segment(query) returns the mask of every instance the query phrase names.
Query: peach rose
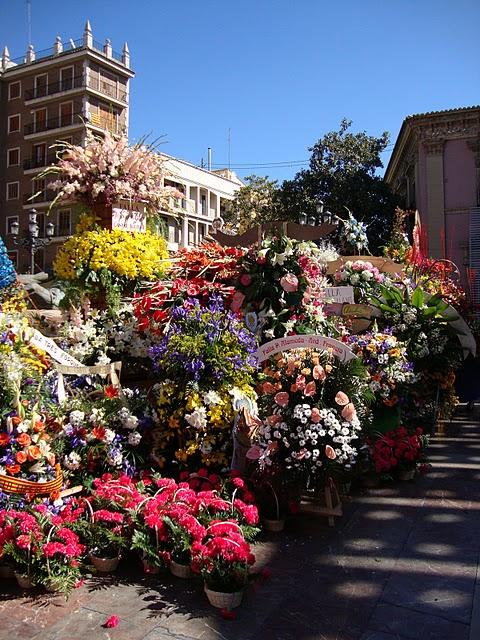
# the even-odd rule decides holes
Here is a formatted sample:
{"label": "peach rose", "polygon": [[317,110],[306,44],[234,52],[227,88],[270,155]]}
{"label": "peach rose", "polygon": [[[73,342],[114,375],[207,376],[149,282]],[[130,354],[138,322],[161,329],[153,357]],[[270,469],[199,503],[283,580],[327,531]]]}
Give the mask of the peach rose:
{"label": "peach rose", "polygon": [[339,405],[342,406],[347,405],[350,401],[348,397],[344,392],[340,391],[336,394],[335,398],[335,402]]}
{"label": "peach rose", "polygon": [[317,407],[313,407],[311,411],[311,420],[313,423],[317,423],[321,421],[320,411]]}
{"label": "peach rose", "polygon": [[25,446],[29,446],[31,443],[31,439],[29,435],[25,433],[21,433],[16,439],[17,443],[23,447]]}
{"label": "peach rose", "polygon": [[267,381],[263,383],[262,388],[262,392],[265,394],[272,394],[276,391],[275,390],[274,386],[269,382]]}
{"label": "peach rose", "polygon": [[27,461],[27,456],[25,452],[24,451],[20,451],[15,454],[15,459],[17,463],[22,464]]}
{"label": "peach rose", "polygon": [[342,417],[348,422],[350,422],[355,418],[356,414],[356,410],[353,404],[351,403],[347,403],[349,404],[345,405],[341,413]]}
{"label": "peach rose", "polygon": [[30,445],[27,451],[29,460],[33,460],[32,461],[40,459],[41,455],[41,451],[39,447],[36,445]]}
{"label": "peach rose", "polygon": [[289,394],[286,392],[278,392],[274,397],[276,404],[282,407],[286,407],[288,405],[289,399]]}
{"label": "peach rose", "polygon": [[285,292],[289,293],[296,292],[298,289],[299,284],[298,279],[293,273],[288,273],[280,279],[280,284]]}

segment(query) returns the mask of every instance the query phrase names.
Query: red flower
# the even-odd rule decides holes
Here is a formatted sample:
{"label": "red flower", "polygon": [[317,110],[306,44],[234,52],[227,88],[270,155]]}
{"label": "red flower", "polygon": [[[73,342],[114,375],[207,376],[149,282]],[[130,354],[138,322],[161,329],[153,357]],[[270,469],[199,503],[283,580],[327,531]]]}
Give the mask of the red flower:
{"label": "red flower", "polygon": [[223,619],[228,620],[235,620],[237,617],[237,613],[234,611],[225,608],[220,610],[220,614]]}
{"label": "red flower", "polygon": [[103,627],[108,628],[112,628],[116,627],[119,623],[119,619],[117,615],[113,615],[105,621],[103,625]]}
{"label": "red flower", "polygon": [[110,386],[105,387],[104,392],[105,397],[112,399],[118,397],[119,393],[119,392],[118,388],[113,385],[108,385]]}

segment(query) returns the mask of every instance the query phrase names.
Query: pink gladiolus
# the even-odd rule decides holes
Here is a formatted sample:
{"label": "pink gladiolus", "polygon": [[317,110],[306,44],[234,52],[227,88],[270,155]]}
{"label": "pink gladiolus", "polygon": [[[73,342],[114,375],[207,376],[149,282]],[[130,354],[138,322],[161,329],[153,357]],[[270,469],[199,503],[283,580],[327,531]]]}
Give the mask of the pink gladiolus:
{"label": "pink gladiolus", "polygon": [[342,406],[347,405],[350,401],[348,397],[344,392],[340,391],[336,394],[335,398],[335,402],[339,405]]}
{"label": "pink gladiolus", "polygon": [[280,279],[280,283],[282,287],[285,292],[290,293],[297,291],[299,285],[298,278],[292,273],[288,273]]}
{"label": "pink gladiolus", "polygon": [[286,392],[278,392],[274,397],[276,404],[282,407],[286,407],[288,405],[289,399],[289,394]]}

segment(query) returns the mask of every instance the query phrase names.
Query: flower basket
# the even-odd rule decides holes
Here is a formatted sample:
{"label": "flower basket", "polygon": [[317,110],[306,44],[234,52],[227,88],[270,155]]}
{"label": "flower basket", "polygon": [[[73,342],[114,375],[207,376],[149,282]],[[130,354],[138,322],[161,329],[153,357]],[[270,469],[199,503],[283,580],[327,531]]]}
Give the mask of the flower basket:
{"label": "flower basket", "polygon": [[0,564],[0,579],[13,579],[15,576],[14,572],[13,567],[8,564]]}
{"label": "flower basket", "polygon": [[170,566],[170,570],[173,575],[180,578],[187,579],[191,577],[192,573],[189,565],[186,565],[178,563],[171,559]]}
{"label": "flower basket", "polygon": [[63,474],[60,466],[57,462],[55,466],[56,476],[54,479],[47,482],[35,482],[4,475],[0,475],[0,490],[6,493],[14,493],[32,497],[43,495],[49,495],[61,490],[63,482]]}
{"label": "flower basket", "polygon": [[263,527],[266,531],[273,532],[279,532],[283,530],[285,525],[285,519],[273,519],[263,518],[262,521]]}
{"label": "flower basket", "polygon": [[97,556],[90,554],[89,558],[93,566],[101,573],[111,573],[115,571],[118,567],[121,557],[119,556],[111,558],[105,558]]}
{"label": "flower basket", "polygon": [[240,606],[243,596],[244,590],[237,591],[231,593],[215,591],[208,588],[207,584],[205,584],[204,589],[208,599],[211,605],[217,608],[229,610]]}
{"label": "flower basket", "polygon": [[410,481],[414,479],[416,470],[414,469],[416,468],[411,468],[413,469],[410,469],[399,471],[398,476],[399,480],[404,481]]}
{"label": "flower basket", "polygon": [[23,589],[31,589],[35,586],[31,580],[29,576],[23,575],[19,573],[15,572],[15,577],[17,581],[19,587]]}

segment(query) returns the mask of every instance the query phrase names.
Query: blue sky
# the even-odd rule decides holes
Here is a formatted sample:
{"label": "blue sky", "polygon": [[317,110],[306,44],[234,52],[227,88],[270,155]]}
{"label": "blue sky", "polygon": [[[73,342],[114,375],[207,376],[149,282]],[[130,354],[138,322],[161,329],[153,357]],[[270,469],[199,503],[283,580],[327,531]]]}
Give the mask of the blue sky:
{"label": "blue sky", "polygon": [[[308,147],[326,132],[337,128],[342,116],[353,120],[353,130],[365,130],[374,136],[389,130],[393,143],[406,114],[479,104],[480,72],[480,0],[256,0],[135,0],[32,0],[32,40],[37,50],[50,46],[58,32],[64,40],[81,37],[87,16],[98,41],[110,37],[116,51],[128,40],[136,77],[131,84],[130,138],[134,140],[145,134],[166,136],[162,151],[197,163],[206,158],[208,145],[213,149],[213,165],[226,165],[228,158],[227,130],[231,127],[231,165],[241,177],[253,173],[280,179],[292,177],[300,166],[264,167],[254,165],[301,162],[309,159]],[[0,46],[8,45],[12,58],[23,54],[27,45],[26,0],[0,0]]]}

